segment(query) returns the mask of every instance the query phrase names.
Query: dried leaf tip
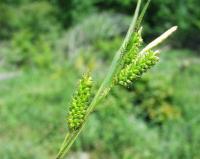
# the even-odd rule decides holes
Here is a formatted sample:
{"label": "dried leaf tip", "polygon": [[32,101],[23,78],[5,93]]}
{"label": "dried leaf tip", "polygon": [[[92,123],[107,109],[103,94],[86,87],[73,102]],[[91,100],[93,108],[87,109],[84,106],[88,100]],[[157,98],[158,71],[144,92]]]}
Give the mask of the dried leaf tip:
{"label": "dried leaf tip", "polygon": [[179,27],[175,26],[169,29],[161,35],[146,46],[139,54],[142,54],[158,45],[166,39],[173,33],[177,30],[177,28]]}

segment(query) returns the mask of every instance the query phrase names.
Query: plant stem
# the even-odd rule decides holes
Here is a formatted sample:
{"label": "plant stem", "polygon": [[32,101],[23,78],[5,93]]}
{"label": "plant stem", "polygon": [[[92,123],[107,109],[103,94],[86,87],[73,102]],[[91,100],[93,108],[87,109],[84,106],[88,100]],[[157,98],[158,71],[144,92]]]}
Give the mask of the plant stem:
{"label": "plant stem", "polygon": [[56,159],[60,159],[62,155],[62,153],[63,155],[65,150],[64,147],[67,143],[68,142],[70,141],[70,133],[67,133],[63,142],[57,155]]}
{"label": "plant stem", "polygon": [[[107,95],[111,87],[112,79],[113,75],[114,76],[119,64],[119,61],[122,53],[127,43],[130,39],[134,31],[136,22],[138,17],[140,7],[141,3],[141,0],[138,0],[137,5],[133,19],[130,25],[129,29],[122,45],[118,51],[113,59],[112,63],[106,76],[100,87],[92,101],[88,108],[85,119],[85,121],[87,120],[89,115],[94,109],[94,108],[101,99]],[[80,128],[80,129],[76,131],[69,134],[69,135],[67,134],[59,152],[56,159],[61,159],[63,158],[65,153],[67,153],[69,149],[74,142],[77,137],[85,126],[86,122],[84,122]]]}
{"label": "plant stem", "polygon": [[70,142],[74,139],[73,135],[74,137],[75,133],[67,133],[67,134],[63,143],[58,154],[57,155],[56,159],[62,159],[63,158],[65,154],[71,146],[73,142]]}

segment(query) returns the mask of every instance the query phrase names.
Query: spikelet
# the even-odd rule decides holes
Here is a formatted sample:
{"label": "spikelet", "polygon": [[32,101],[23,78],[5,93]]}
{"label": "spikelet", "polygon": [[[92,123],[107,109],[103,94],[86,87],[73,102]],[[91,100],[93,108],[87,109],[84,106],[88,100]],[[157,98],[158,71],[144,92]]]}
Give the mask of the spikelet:
{"label": "spikelet", "polygon": [[121,62],[122,68],[127,65],[133,62],[136,58],[138,54],[139,50],[140,46],[141,47],[143,40],[141,35],[142,29],[142,28],[137,32],[135,32],[130,40],[127,44],[123,52],[122,63]]}
{"label": "spikelet", "polygon": [[158,52],[155,52],[151,50],[150,50],[143,54],[143,55],[138,57],[134,62],[128,65],[124,68],[120,70],[120,71],[117,75],[115,79],[115,83],[123,86],[128,87],[145,72],[153,66],[159,61]]}
{"label": "spikelet", "polygon": [[71,104],[69,108],[69,112],[67,118],[67,122],[69,130],[72,131],[78,130],[84,121],[87,109],[91,95],[92,86],[93,84],[91,76],[90,76],[88,72],[87,74],[83,75],[82,79],[80,80],[78,88],[73,97]]}

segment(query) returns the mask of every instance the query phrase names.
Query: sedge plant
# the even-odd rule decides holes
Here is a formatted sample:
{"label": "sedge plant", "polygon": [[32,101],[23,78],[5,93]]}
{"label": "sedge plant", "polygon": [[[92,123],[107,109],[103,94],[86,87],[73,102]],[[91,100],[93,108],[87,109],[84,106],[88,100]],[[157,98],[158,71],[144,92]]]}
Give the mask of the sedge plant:
{"label": "sedge plant", "polygon": [[142,30],[141,23],[145,13],[149,5],[150,0],[147,1],[140,13],[141,1],[142,0],[138,0],[135,12],[133,18],[126,36],[121,46],[115,55],[112,62],[108,72],[98,90],[93,98],[91,91],[94,85],[92,78],[90,73],[85,73],[80,81],[78,86],[72,98],[67,115],[67,121],[68,131],[64,140],[57,155],[56,159],[62,159],[68,151],[84,127],[90,115],[94,110],[96,106],[105,96],[109,94],[110,90],[117,85],[120,85],[124,87],[129,87],[147,71],[155,65],[159,60],[159,51],[153,49],[157,46],[172,34],[177,28],[177,26],[172,27],[150,43],[143,48],[142,47],[143,40],[142,39]]}

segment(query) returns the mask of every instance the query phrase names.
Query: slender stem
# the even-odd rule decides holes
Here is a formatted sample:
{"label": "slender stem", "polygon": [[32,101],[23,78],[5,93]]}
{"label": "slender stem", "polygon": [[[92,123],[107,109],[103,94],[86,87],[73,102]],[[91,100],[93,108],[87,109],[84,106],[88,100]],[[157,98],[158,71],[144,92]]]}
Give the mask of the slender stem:
{"label": "slender stem", "polygon": [[136,8],[133,19],[129,27],[128,31],[124,40],[123,43],[120,48],[115,55],[112,62],[108,72],[105,78],[96,94],[91,104],[88,109],[88,115],[92,112],[97,102],[109,92],[111,84],[112,78],[114,75],[118,67],[120,58],[123,51],[126,45],[130,39],[133,34],[135,27],[138,16],[141,3],[141,0],[138,0]]}
{"label": "slender stem", "polygon": [[68,135],[66,135],[66,139],[63,143],[61,148],[58,154],[57,155],[56,159],[62,159],[67,151],[68,151],[75,139],[75,137],[74,136],[78,133],[75,132],[71,132],[73,133],[68,133]]}
{"label": "slender stem", "polygon": [[[122,45],[118,51],[113,59],[112,63],[106,76],[100,87],[88,108],[85,119],[85,121],[87,120],[89,115],[94,109],[94,108],[99,101],[109,92],[111,86],[112,78],[114,75],[118,67],[119,61],[122,53],[127,43],[130,39],[134,31],[136,22],[138,17],[140,7],[141,3],[141,0],[138,0],[137,5],[133,19],[130,25],[129,29]],[[68,135],[67,134],[65,139],[66,139],[63,143],[59,152],[56,159],[61,159],[64,157],[65,153],[67,153],[69,149],[74,142],[77,137],[85,126],[86,122],[84,122],[80,128],[80,129]]]}
{"label": "slender stem", "polygon": [[139,30],[140,26],[146,12],[151,1],[152,0],[148,0],[142,10],[142,11],[137,20],[137,23],[135,29],[138,30]]}
{"label": "slender stem", "polygon": [[61,146],[61,150],[62,149],[64,145],[65,145],[69,138],[69,135],[71,134],[67,133],[63,142]]}
{"label": "slender stem", "polygon": [[70,133],[67,133],[63,142],[57,155],[56,159],[60,159],[65,150],[64,147],[67,143],[68,142],[70,141]]}

